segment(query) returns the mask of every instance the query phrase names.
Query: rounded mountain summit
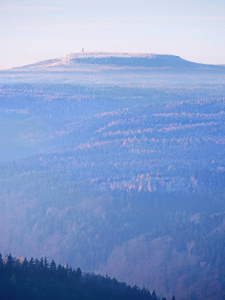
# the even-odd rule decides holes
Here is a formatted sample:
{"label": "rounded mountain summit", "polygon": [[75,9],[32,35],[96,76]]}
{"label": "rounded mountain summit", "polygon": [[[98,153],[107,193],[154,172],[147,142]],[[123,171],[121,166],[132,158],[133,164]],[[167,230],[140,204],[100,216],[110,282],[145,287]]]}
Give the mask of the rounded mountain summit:
{"label": "rounded mountain summit", "polygon": [[87,70],[91,71],[102,70],[116,70],[121,69],[126,70],[138,70],[153,71],[186,72],[197,71],[209,72],[214,71],[225,72],[225,67],[217,65],[209,65],[191,62],[183,59],[179,56],[164,54],[136,53],[118,53],[96,52],[81,52],[79,53],[73,53],[60,58],[47,60],[24,66],[11,69],[13,71],[72,71]]}

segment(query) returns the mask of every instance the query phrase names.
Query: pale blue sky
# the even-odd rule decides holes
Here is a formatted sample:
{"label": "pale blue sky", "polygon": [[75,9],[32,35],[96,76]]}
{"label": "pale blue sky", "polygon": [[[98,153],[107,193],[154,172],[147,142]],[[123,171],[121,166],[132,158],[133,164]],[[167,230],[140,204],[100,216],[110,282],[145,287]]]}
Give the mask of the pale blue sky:
{"label": "pale blue sky", "polygon": [[225,64],[225,0],[219,0],[171,0],[139,0],[135,1],[115,0],[37,0],[31,4],[31,0],[0,0],[0,69],[27,64],[41,60],[63,56],[70,53],[80,51],[83,47],[85,51],[134,52],[165,53],[178,55],[186,59],[202,63]]}

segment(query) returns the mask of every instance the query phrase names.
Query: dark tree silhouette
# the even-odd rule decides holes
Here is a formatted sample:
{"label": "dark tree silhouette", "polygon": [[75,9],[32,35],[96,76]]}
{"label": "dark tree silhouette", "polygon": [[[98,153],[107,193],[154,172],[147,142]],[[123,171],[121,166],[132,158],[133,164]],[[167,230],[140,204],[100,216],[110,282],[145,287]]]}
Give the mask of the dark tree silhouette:
{"label": "dark tree silhouette", "polygon": [[91,300],[95,299],[102,300],[108,299],[113,300],[159,300],[154,291],[152,294],[146,289],[141,289],[136,286],[132,288],[124,283],[120,283],[116,279],[112,279],[98,275],[88,274],[83,275],[81,269],[74,270],[67,265],[63,267],[60,265],[57,266],[53,259],[49,266],[46,257],[40,260],[31,258],[29,263],[26,258],[21,262],[20,260],[13,258],[11,254],[8,255],[4,261],[0,253],[0,300],[22,300],[26,299],[39,300],[43,299],[66,300],[74,299],[85,300]]}

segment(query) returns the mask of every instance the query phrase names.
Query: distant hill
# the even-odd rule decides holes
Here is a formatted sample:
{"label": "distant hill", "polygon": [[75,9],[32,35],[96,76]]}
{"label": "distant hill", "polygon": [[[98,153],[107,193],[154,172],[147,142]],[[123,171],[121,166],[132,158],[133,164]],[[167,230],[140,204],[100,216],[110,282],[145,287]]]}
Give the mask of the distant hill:
{"label": "distant hill", "polygon": [[105,85],[151,87],[170,87],[178,84],[183,87],[189,85],[191,89],[195,85],[203,84],[204,89],[206,85],[224,84],[225,80],[225,66],[217,65],[211,65],[196,63],[185,60],[178,56],[165,54],[117,53],[106,53],[89,52],[85,53],[73,53],[60,58],[45,60],[32,64],[14,68],[7,70],[0,70],[0,84],[16,83],[43,84],[65,84],[98,85],[107,84]]}
{"label": "distant hill", "polygon": [[117,53],[95,52],[88,52],[86,53],[73,53],[61,58],[47,60],[24,66],[11,69],[11,71],[70,71],[89,70],[89,71],[98,69],[103,70],[116,70],[120,69],[137,70],[143,70],[154,71],[158,70],[165,71],[200,71],[207,72],[212,71],[221,72],[225,72],[225,67],[223,66],[201,64],[192,62],[185,60],[178,56],[163,54],[149,54],[133,53],[135,54],[127,53]]}

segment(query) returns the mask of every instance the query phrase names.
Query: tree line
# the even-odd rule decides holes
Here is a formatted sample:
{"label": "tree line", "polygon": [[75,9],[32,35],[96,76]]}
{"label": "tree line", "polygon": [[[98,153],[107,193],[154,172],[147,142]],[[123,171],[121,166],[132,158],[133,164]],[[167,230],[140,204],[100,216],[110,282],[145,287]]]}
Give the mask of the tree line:
{"label": "tree line", "polygon": [[132,287],[123,283],[119,282],[115,279],[111,279],[107,276],[105,277],[93,274],[82,273],[81,268],[73,269],[66,264],[65,266],[59,265],[57,266],[54,260],[49,263],[46,257],[39,260],[32,257],[29,261],[26,258],[20,259],[15,258],[10,254],[3,259],[0,253],[0,300],[20,300],[30,299],[34,300],[39,299],[60,299],[99,300],[103,299],[116,300],[124,299],[135,300],[161,300],[156,295],[155,291],[151,292],[144,288],[140,289],[136,286]]}

